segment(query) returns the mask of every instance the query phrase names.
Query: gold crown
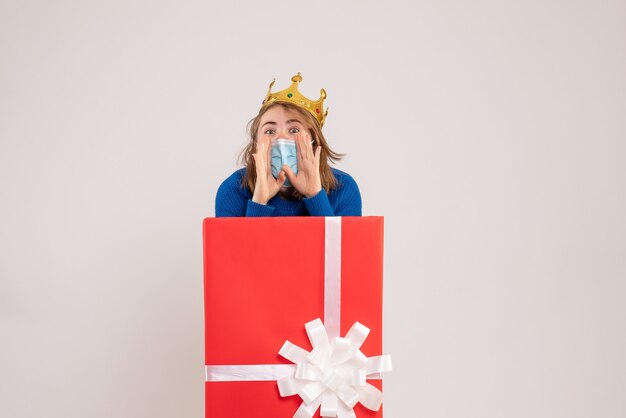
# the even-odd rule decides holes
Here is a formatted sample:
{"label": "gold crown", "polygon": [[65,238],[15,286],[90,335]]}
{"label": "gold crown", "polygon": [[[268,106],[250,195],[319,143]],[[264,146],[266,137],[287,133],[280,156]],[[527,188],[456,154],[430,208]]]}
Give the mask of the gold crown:
{"label": "gold crown", "polygon": [[324,113],[323,102],[326,97],[326,91],[323,89],[320,90],[320,98],[316,101],[312,101],[301,94],[298,89],[298,83],[302,81],[302,78],[299,71],[297,74],[291,78],[292,83],[287,89],[273,93],[271,90],[275,82],[275,79],[270,83],[268,92],[262,104],[262,108],[274,102],[285,102],[292,103],[306,110],[313,115],[322,127],[328,112],[328,108]]}

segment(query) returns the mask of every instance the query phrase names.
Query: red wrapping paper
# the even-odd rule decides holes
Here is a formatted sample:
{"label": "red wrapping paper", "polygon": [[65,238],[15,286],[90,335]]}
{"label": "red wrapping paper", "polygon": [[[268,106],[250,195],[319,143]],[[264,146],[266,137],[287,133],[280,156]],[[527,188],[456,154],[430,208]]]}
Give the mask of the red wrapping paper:
{"label": "red wrapping paper", "polygon": [[[316,318],[324,319],[324,295],[325,217],[281,217],[277,218],[206,218],[203,225],[205,282],[205,364],[211,365],[291,364],[277,354],[286,339],[307,350],[312,350],[303,325]],[[342,223],[341,280],[341,337],[357,321],[371,329],[370,333],[360,350],[368,357],[382,354],[382,297],[383,217],[343,217]],[[206,382],[206,418],[264,417],[291,418],[302,401],[299,396],[281,397],[275,381],[239,381],[235,382]],[[382,408],[377,412],[371,411],[358,404],[354,407],[357,417],[382,417]],[[367,380],[373,385],[382,390],[381,380]]]}

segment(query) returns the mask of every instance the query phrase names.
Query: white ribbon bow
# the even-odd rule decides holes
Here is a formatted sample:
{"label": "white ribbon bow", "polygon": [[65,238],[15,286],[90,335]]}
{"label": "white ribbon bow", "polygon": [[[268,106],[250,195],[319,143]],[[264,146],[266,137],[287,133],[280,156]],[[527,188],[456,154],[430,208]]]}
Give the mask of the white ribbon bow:
{"label": "white ribbon bow", "polygon": [[335,337],[331,343],[322,321],[318,318],[306,324],[305,328],[313,349],[309,352],[287,340],[279,352],[281,356],[296,364],[295,372],[292,376],[280,379],[277,383],[281,397],[299,395],[303,401],[293,418],[312,418],[319,407],[321,417],[355,418],[354,406],[359,402],[368,409],[375,411],[379,410],[384,396],[380,390],[366,382],[366,378],[380,378],[378,374],[392,370],[390,355],[367,357],[359,350],[371,330],[358,322],[351,327],[344,338]]}

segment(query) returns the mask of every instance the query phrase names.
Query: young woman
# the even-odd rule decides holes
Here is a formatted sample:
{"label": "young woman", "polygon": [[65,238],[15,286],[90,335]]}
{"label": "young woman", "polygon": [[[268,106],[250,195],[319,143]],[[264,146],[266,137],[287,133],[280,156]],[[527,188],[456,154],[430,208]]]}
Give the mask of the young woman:
{"label": "young woman", "polygon": [[249,124],[250,141],[242,153],[242,162],[245,167],[236,171],[221,184],[216,195],[216,217],[305,216],[361,216],[361,196],[356,182],[346,173],[331,167],[330,163],[340,160],[342,156],[330,149],[322,133],[322,128],[327,112],[323,113],[323,104],[326,94],[322,88],[320,100],[312,101],[301,95],[297,87],[302,78],[299,72],[292,80],[291,87],[276,93],[271,92],[272,82],[259,113]]}

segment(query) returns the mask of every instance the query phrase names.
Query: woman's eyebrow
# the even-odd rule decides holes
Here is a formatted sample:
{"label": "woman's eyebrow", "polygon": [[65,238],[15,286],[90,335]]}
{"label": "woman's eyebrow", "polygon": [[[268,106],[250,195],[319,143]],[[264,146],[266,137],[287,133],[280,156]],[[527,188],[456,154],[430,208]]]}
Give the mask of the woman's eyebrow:
{"label": "woman's eyebrow", "polygon": [[270,121],[266,122],[262,125],[262,127],[268,124],[271,124],[276,125],[276,122]]}
{"label": "woman's eyebrow", "polygon": [[289,119],[291,120],[287,120],[286,123],[288,124],[294,122],[302,123],[299,121],[301,120],[295,119]]}

